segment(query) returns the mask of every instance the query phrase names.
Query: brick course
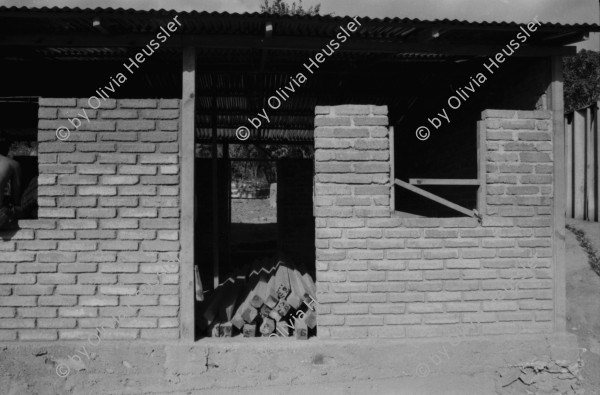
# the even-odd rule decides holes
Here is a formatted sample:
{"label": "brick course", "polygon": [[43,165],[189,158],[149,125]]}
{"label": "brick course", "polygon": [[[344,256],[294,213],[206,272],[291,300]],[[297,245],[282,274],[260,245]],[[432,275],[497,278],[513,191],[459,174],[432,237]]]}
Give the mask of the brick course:
{"label": "brick course", "polygon": [[[179,249],[179,199],[177,195],[180,171],[178,155],[179,127],[179,99],[109,99],[97,110],[87,109],[87,99],[64,99],[42,98],[40,102],[38,131],[40,174],[39,179],[40,219],[20,221],[21,230],[0,232],[3,241],[0,250],[0,340],[42,340],[87,339],[97,325],[111,325],[112,319],[105,309],[132,306],[145,306],[141,309],[128,308],[136,314],[123,322],[122,329],[108,330],[101,336],[108,339],[173,339],[179,337],[179,297],[178,264],[167,264],[170,275],[166,285],[153,286],[161,266],[154,264],[177,258]],[[85,107],[91,122],[83,120],[80,129],[72,130],[68,141],[58,141],[54,133],[58,126],[70,126],[67,118],[75,116]],[[144,266],[150,264],[157,266],[149,270]]]}
{"label": "brick course", "polygon": [[476,325],[476,334],[541,333],[551,332],[552,290],[551,220],[552,194],[552,146],[551,113],[546,111],[522,111],[488,110],[483,112],[482,117],[486,130],[486,202],[480,209],[484,218],[481,224],[474,218],[402,218],[390,210],[390,165],[387,127],[387,108],[383,106],[347,105],[333,107],[323,106],[316,108],[315,131],[315,174],[316,260],[319,309],[319,337],[423,337],[448,335],[467,325]]}

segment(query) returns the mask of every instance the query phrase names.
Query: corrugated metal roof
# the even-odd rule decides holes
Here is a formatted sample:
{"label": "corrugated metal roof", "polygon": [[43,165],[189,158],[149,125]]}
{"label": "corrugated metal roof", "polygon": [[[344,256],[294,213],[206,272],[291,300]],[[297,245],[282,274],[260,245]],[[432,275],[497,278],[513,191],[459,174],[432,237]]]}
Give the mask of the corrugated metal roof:
{"label": "corrugated metal roof", "polygon": [[[120,16],[145,18],[152,17],[155,21],[154,25],[158,26],[161,21],[166,21],[176,15],[189,19],[183,26],[184,32],[209,30],[218,29],[218,24],[211,26],[189,23],[192,19],[214,19],[243,20],[245,24],[239,24],[240,31],[231,33],[248,33],[247,29],[252,29],[253,23],[262,28],[262,23],[267,19],[275,23],[280,22],[284,23],[297,34],[313,34],[320,30],[311,25],[309,29],[305,23],[310,22],[319,22],[323,28],[328,24],[339,25],[339,23],[351,21],[352,17],[346,16],[318,15],[314,16],[304,15],[278,15],[255,12],[251,13],[241,13],[194,11],[181,11],[161,9],[155,10],[137,10],[130,8],[106,8],[52,7],[0,6],[0,15],[12,13],[19,14],[51,14],[55,13],[71,17],[81,14],[100,16]],[[498,28],[517,27],[523,24],[506,21],[492,22],[486,21],[476,22],[464,20],[448,19],[384,18],[360,17],[360,22],[369,27],[362,29],[362,34],[374,38],[390,37],[401,33],[400,25],[441,25],[459,27],[494,27]],[[579,24],[543,23],[543,29],[570,29],[600,31],[600,24]],[[146,25],[126,24],[131,31],[142,31],[151,26]],[[64,31],[82,26],[72,26],[63,26]],[[294,21],[302,24],[294,25]],[[322,33],[330,34],[322,30]]]}
{"label": "corrugated metal roof", "polygon": [[[52,7],[0,6],[0,12],[31,12],[50,13],[54,12],[75,14],[76,13],[86,13],[123,14],[143,16],[160,16],[171,17],[176,14],[194,16],[230,17],[257,18],[273,18],[285,20],[292,20],[333,21],[338,22],[345,21],[349,21],[352,17],[346,16],[318,15],[314,16],[304,15],[275,15],[256,12],[250,13],[211,12],[201,11],[180,11],[163,9],[151,10],[138,10],[130,8],[105,8],[101,7],[91,8],[67,7]],[[490,22],[486,21],[478,22],[454,19],[440,19],[394,18],[377,18],[361,17],[361,21],[378,23],[409,24],[430,23],[450,25],[469,25],[492,26],[519,26],[519,23],[506,21]],[[599,28],[599,24],[576,24],[544,23],[544,26],[551,27]]]}

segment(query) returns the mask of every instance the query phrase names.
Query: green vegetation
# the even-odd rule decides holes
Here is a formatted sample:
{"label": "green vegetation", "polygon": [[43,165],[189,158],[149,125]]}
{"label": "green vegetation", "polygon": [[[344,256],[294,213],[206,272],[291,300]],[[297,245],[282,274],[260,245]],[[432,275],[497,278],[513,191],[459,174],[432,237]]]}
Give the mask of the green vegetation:
{"label": "green vegetation", "polygon": [[600,53],[588,50],[581,50],[577,55],[563,58],[565,112],[569,112],[575,110],[591,105],[600,99]]}
{"label": "green vegetation", "polygon": [[281,15],[309,15],[311,16],[318,15],[320,10],[321,5],[319,4],[312,6],[308,8],[304,8],[302,4],[302,0],[299,0],[297,4],[295,0],[290,4],[283,0],[263,0],[263,2],[260,6],[260,11],[264,13],[274,14]]}

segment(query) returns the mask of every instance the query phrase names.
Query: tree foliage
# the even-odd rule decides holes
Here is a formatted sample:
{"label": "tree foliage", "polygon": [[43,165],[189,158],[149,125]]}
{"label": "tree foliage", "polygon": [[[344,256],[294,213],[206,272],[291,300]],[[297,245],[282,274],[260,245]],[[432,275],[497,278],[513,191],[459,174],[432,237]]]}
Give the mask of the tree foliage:
{"label": "tree foliage", "polygon": [[[277,182],[276,169],[276,161],[283,158],[310,159],[314,158],[314,148],[311,144],[301,145],[271,144],[259,145],[246,143],[244,144],[229,144],[229,157],[237,159],[259,159],[268,160],[263,162],[251,161],[231,161],[231,174],[233,180],[242,180],[252,182],[257,182],[266,180],[267,184]],[[211,148],[210,144],[198,144],[196,147],[196,158],[212,158]],[[218,157],[223,158],[223,145],[218,145]]]}
{"label": "tree foliage", "polygon": [[314,154],[314,150],[312,146],[308,145],[286,145],[268,144],[264,145],[244,144],[232,144],[230,147],[230,157],[235,158],[248,158],[270,160],[266,162],[252,162],[236,161],[232,162],[232,179],[254,180],[265,179],[269,184],[277,182],[276,169],[276,160],[287,158],[313,158]]}
{"label": "tree foliage", "polygon": [[588,50],[581,50],[577,55],[563,58],[565,111],[570,111],[588,106],[600,99],[600,53]]}
{"label": "tree foliage", "polygon": [[302,0],[299,0],[297,4],[294,0],[290,5],[284,0],[264,0],[260,7],[261,12],[265,13],[281,15],[308,15],[313,16],[319,14],[321,5],[319,4],[305,8],[304,8],[302,4]]}

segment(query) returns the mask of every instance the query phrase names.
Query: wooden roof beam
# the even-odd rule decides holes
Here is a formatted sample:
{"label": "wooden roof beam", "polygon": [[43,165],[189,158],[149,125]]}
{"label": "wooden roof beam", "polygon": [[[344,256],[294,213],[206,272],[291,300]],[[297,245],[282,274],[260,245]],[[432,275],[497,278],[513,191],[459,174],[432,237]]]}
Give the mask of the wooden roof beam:
{"label": "wooden roof beam", "polygon": [[[168,47],[174,47],[191,46],[199,48],[230,48],[245,49],[249,48],[279,50],[305,50],[309,51],[320,50],[328,42],[328,38],[286,36],[272,37],[267,41],[262,37],[227,35],[178,35],[170,38],[163,46]],[[434,43],[403,43],[355,38],[345,43],[337,52],[441,54],[451,56],[462,56],[469,55],[476,56],[495,55],[500,49],[497,44],[474,44],[462,42]],[[109,38],[98,34],[46,35],[42,34],[28,35],[11,34],[0,37],[0,47],[13,46],[62,47],[126,47],[143,48],[156,35],[140,34],[114,35]],[[549,46],[524,46],[514,53],[516,57],[562,56],[575,54],[575,47]]]}
{"label": "wooden roof beam", "polygon": [[568,32],[566,33],[561,33],[546,37],[541,40],[546,41],[552,41],[556,40],[559,41],[566,40],[569,42],[578,42],[585,41],[589,39],[589,32]]}

